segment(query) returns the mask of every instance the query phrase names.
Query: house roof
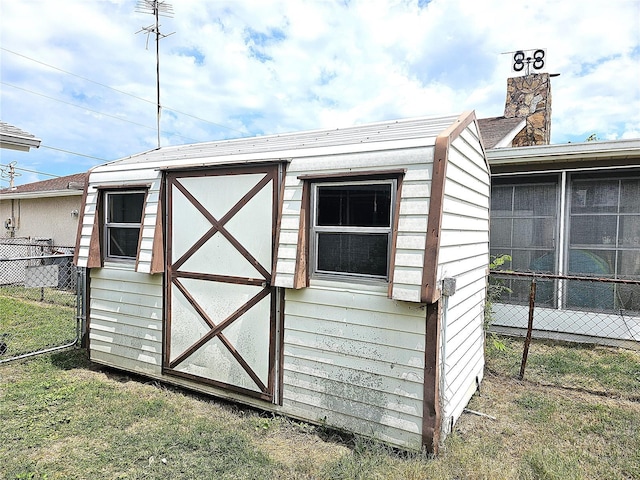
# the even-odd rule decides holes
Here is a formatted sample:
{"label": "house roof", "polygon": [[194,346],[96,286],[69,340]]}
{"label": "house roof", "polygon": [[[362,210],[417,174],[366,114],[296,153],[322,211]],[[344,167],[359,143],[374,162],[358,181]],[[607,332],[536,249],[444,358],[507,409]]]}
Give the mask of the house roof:
{"label": "house roof", "polygon": [[629,139],[625,140],[600,141],[505,148],[495,148],[486,152],[493,174],[540,171],[552,171],[564,169],[585,169],[636,166],[640,166],[640,139]]}
{"label": "house roof", "polygon": [[22,151],[29,151],[30,148],[37,148],[40,146],[41,140],[37,138],[33,135],[17,127],[2,121],[0,121],[0,148],[4,148]]}
{"label": "house roof", "polygon": [[495,148],[509,147],[514,137],[525,127],[526,119],[518,117],[507,118],[503,116],[498,117],[494,117],[478,119],[478,125],[480,130],[484,145],[487,150]]}
{"label": "house roof", "polygon": [[37,182],[30,183],[11,188],[0,189],[0,198],[4,199],[21,198],[38,198],[58,196],[62,196],[81,195],[87,182],[88,174],[85,172]]}

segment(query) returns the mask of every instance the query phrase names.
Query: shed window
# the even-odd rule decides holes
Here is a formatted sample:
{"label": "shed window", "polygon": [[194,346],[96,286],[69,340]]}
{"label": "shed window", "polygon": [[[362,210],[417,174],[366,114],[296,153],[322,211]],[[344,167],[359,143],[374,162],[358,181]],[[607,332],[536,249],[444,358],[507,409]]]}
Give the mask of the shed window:
{"label": "shed window", "polygon": [[137,256],[143,209],[146,195],[144,191],[129,191],[127,192],[105,192],[105,226],[104,230],[105,242],[105,258],[120,260],[135,260]]}
{"label": "shed window", "polygon": [[379,181],[367,181],[312,184],[311,200],[313,209],[313,219],[311,227],[312,257],[312,274],[316,276],[341,276],[388,280],[390,247],[392,243],[393,207],[392,200],[395,196],[396,180],[381,180]]}

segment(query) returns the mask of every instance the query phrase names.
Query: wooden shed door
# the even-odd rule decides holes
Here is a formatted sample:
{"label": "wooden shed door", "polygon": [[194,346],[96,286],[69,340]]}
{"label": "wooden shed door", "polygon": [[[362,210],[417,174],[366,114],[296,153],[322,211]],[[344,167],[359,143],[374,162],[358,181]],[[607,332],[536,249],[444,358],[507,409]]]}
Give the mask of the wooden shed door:
{"label": "wooden shed door", "polygon": [[167,239],[166,323],[164,362],[164,373],[176,375],[273,402],[276,378],[277,322],[276,314],[277,306],[276,290],[271,284],[278,188],[278,166],[268,166],[206,171],[172,172],[167,175],[168,234]]}

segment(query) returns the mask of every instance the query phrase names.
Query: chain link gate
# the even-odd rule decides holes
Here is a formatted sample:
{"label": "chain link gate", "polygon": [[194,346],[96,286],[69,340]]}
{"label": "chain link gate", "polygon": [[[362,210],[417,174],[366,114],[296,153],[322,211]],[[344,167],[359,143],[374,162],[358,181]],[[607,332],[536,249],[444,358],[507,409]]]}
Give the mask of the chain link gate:
{"label": "chain link gate", "polygon": [[86,273],[84,269],[79,269],[73,265],[73,247],[63,247],[50,245],[46,242],[23,243],[14,241],[10,243],[4,242],[0,245],[0,364],[10,361],[71,347],[77,345],[81,338],[85,315],[84,296],[86,281]]}

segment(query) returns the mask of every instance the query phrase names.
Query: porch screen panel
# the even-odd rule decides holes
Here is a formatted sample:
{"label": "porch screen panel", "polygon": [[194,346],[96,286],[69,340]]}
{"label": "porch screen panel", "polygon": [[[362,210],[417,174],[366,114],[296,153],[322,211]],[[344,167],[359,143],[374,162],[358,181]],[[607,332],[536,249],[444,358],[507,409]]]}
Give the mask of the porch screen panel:
{"label": "porch screen panel", "polygon": [[[605,278],[640,279],[640,179],[608,178],[585,178],[577,177],[572,179],[571,192],[568,273],[573,274]],[[567,307],[576,307],[596,310],[615,311],[640,311],[640,288],[632,285],[623,286],[615,284],[589,284],[574,282],[569,282],[568,288]]]}
{"label": "porch screen panel", "polygon": [[[512,261],[503,266],[508,269],[522,272],[557,273],[557,260],[555,251],[557,228],[558,187],[556,182],[548,180],[533,184],[531,180],[517,184],[496,184],[492,187],[491,198],[491,234],[490,243],[492,256],[511,255]],[[501,301],[524,304],[528,302],[530,283],[528,279],[519,280],[503,279],[512,292],[503,294]],[[536,303],[543,305],[556,306],[554,280],[538,280]]]}

